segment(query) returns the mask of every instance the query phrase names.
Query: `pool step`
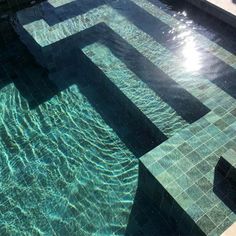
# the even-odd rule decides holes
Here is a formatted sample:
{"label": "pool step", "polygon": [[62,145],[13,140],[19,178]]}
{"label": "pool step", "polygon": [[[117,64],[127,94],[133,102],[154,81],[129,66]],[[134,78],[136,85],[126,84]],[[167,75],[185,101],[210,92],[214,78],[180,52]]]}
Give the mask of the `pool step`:
{"label": "pool step", "polygon": [[236,152],[232,149],[231,149],[222,155],[218,163],[217,168],[216,170],[218,171],[226,178],[231,182],[234,182],[236,185]]}

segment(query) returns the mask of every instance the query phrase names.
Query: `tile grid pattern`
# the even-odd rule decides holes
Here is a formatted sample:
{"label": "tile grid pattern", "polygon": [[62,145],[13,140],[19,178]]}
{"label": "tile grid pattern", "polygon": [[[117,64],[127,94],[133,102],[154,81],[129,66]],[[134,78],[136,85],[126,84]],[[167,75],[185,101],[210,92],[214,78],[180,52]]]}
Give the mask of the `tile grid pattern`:
{"label": "tile grid pattern", "polygon": [[[103,16],[98,20],[92,11],[76,18],[70,19],[75,27],[77,22],[81,23],[83,17],[87,19],[86,25],[80,25],[74,33],[82,30],[104,20],[111,28],[125,39],[152,62],[196,97],[212,111],[202,118],[141,158],[141,161],[148,167],[151,172],[157,179],[177,201],[184,210],[194,219],[204,232],[213,234],[217,231],[221,231],[235,220],[235,214],[228,210],[221,201],[213,192],[214,169],[219,157],[226,149],[235,147],[236,142],[234,135],[236,128],[235,108],[236,108],[235,100],[209,81],[199,78],[199,76],[194,77],[182,72],[178,74],[169,67],[169,63],[178,71],[182,71],[181,62],[179,58],[171,53],[146,34],[131,24],[124,18],[120,16],[112,9],[106,6],[100,7],[101,13],[96,8],[95,15]],[[199,35],[197,35],[204,43],[206,49],[233,67],[236,67],[235,57],[222,48],[217,46]],[[127,32],[109,22],[109,16],[115,15],[121,23],[131,29]],[[45,23],[36,22],[31,30],[29,25],[25,26],[29,33],[34,33],[34,27],[38,24],[49,29]],[[61,39],[54,38],[55,34],[48,41],[50,42]],[[62,22],[58,28],[61,32],[64,27]],[[148,42],[149,47],[139,42]],[[40,40],[37,35],[33,35],[36,40]],[[160,62],[157,55],[160,55],[162,59]],[[69,35],[61,35],[63,39]],[[163,58],[168,64],[163,63]],[[187,81],[182,79],[188,77]]]}
{"label": "tile grid pattern", "polygon": [[[213,191],[214,177],[214,169],[221,155],[230,148],[236,149],[236,140],[235,136],[236,128],[236,101],[230,105],[226,102],[224,106],[217,106],[212,112],[172,137],[168,140],[142,157],[141,161],[150,171],[153,175],[165,188],[173,197],[177,202],[207,234],[221,233],[236,220],[236,215],[226,206],[222,202],[222,200],[217,197]],[[207,219],[208,224],[205,223]]]}

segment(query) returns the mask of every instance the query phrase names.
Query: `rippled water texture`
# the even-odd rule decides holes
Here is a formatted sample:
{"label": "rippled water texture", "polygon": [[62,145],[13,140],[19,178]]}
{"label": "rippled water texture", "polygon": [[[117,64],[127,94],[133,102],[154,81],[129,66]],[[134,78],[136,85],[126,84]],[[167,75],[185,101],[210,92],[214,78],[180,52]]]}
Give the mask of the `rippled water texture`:
{"label": "rippled water texture", "polygon": [[[201,37],[197,33],[193,37],[169,15],[161,11],[159,25],[154,20],[156,13],[145,0],[129,1],[118,1],[86,1],[62,1],[50,0],[48,5],[37,6],[17,14],[14,26],[21,39],[15,36],[14,40],[23,47],[27,47],[19,57],[17,47],[11,46],[5,51],[0,52],[0,59],[3,63],[0,68],[0,75],[4,74],[9,81],[0,86],[0,133],[1,137],[0,146],[1,151],[0,166],[0,235],[110,235],[115,234],[124,235],[134,201],[138,179],[138,154],[129,147],[129,142],[121,137],[129,137],[130,141],[136,140],[136,134],[142,142],[135,144],[138,150],[145,142],[134,127],[145,128],[143,124],[149,123],[145,139],[151,134],[150,127],[160,132],[166,139],[188,125],[188,121],[181,116],[181,111],[167,103],[171,101],[184,101],[180,94],[170,92],[165,80],[171,77],[175,82],[170,86],[173,92],[182,85],[194,94],[194,85],[200,87],[203,75],[210,79],[215,74],[203,69],[205,54],[196,43]],[[78,72],[84,74],[92,68],[85,68],[75,61],[76,50],[80,50],[103,75],[107,87],[112,87],[111,91],[119,91],[115,94],[103,92],[101,100],[96,100],[91,91],[96,91],[97,87],[91,88],[91,83]],[[120,125],[119,129],[105,118],[108,110],[112,112],[114,108],[100,104],[107,100],[127,101],[125,109],[134,111],[141,117],[146,117],[144,122],[129,122],[121,117],[130,117],[123,108],[116,115]],[[85,30],[98,24],[104,32],[96,30],[86,36]],[[194,28],[182,11],[177,19],[183,19],[189,28]],[[100,36],[109,31],[113,31],[114,38],[105,39]],[[137,12],[145,17],[146,21],[143,25],[135,17]],[[167,93],[158,96],[158,85]],[[135,68],[128,68],[128,61],[135,61]],[[50,7],[58,8],[58,14],[51,13]],[[98,75],[94,73],[91,77],[91,81],[96,81]],[[164,76],[162,87],[156,81]],[[132,56],[135,51],[141,61]],[[156,70],[148,71],[154,67],[158,68],[158,75]],[[61,48],[53,45],[61,42]],[[212,67],[219,62],[212,61]],[[71,3],[75,4],[70,8],[66,8]],[[123,98],[118,100],[117,93]],[[157,29],[152,31],[149,25]],[[78,36],[82,32],[86,37]],[[193,96],[189,94],[191,104]],[[152,14],[152,21],[147,21]],[[147,18],[145,11],[150,12]],[[110,49],[108,45],[116,45]],[[114,112],[119,106],[117,102]],[[160,4],[163,9],[167,6]],[[79,11],[75,13],[76,6]],[[134,73],[139,70],[140,74]]]}
{"label": "rippled water texture", "polygon": [[6,231],[16,235],[30,233],[34,235],[38,233],[51,235],[55,233],[70,235],[90,235],[98,230],[102,234],[114,232],[126,226],[135,192],[137,180],[137,159],[124,145],[110,127],[106,125],[101,117],[81,94],[77,86],[72,86],[50,101],[34,110],[29,112],[26,102],[19,94],[12,84],[2,90],[1,95],[1,148],[1,203],[0,207],[2,215],[1,225]]}

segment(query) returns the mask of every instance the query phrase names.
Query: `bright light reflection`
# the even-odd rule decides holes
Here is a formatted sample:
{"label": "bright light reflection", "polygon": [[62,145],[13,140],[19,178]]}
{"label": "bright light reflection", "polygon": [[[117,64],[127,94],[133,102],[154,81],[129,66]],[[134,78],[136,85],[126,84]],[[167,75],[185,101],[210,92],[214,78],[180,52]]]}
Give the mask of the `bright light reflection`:
{"label": "bright light reflection", "polygon": [[55,8],[62,6],[71,2],[76,1],[74,0],[48,0],[49,5],[50,4]]}
{"label": "bright light reflection", "polygon": [[201,68],[201,56],[198,50],[197,50],[195,42],[193,37],[191,35],[190,37],[186,37],[184,44],[184,47],[182,52],[183,56],[183,64],[186,69],[187,70],[192,72],[196,72],[200,70]]}

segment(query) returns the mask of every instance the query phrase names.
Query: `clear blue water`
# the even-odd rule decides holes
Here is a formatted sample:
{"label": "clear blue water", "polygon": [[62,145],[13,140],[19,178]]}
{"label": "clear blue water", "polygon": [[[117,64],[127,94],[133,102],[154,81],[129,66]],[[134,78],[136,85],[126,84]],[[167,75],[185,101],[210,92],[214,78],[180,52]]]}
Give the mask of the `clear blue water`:
{"label": "clear blue water", "polygon": [[[171,68],[165,48],[178,56],[183,46],[180,39],[170,42],[173,37],[169,26],[158,20],[131,1],[90,1],[57,1],[45,2],[17,13],[12,24],[18,35],[7,24],[2,39],[0,57],[1,61],[0,70],[1,79],[0,106],[1,115],[0,120],[1,149],[0,168],[0,235],[125,235],[141,235],[141,228],[148,235],[169,235],[173,233],[157,209],[155,221],[149,223],[149,215],[153,209],[136,193],[138,182],[138,158],[208,112],[209,110],[191,94],[176,83],[172,78],[180,78],[187,84],[192,83],[191,77],[209,73],[209,80],[219,81],[218,86],[223,86],[221,78],[212,78],[217,72],[211,73],[202,68],[188,66],[182,71],[175,69],[163,72],[164,68]],[[168,6],[156,2],[157,6],[161,6],[168,13],[173,12]],[[209,60],[197,45],[201,54],[200,59]],[[98,10],[104,3],[112,7]],[[178,66],[175,55],[171,62]],[[109,13],[113,10],[120,13],[115,15]],[[159,44],[151,40],[148,35],[152,36]],[[52,29],[44,27],[45,21]],[[183,13],[180,18],[188,21]],[[219,62],[212,59],[214,66]],[[100,18],[106,22],[105,27]],[[40,19],[44,19],[44,23],[40,23]]]}

